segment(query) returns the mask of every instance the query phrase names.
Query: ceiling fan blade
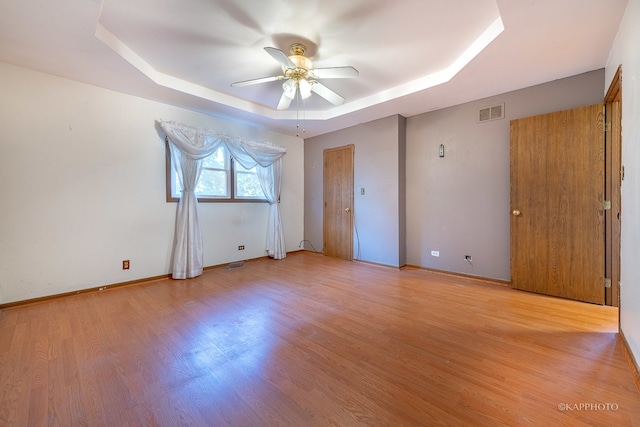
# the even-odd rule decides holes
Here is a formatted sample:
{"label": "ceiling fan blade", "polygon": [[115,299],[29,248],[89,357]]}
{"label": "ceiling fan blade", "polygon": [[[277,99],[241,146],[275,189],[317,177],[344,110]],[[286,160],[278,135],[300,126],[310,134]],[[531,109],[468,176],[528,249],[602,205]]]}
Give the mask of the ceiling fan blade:
{"label": "ceiling fan blade", "polygon": [[273,76],[271,77],[267,77],[249,80],[237,82],[232,83],[231,86],[234,87],[241,87],[246,86],[263,83],[280,80],[284,78],[284,76]]}
{"label": "ceiling fan blade", "polygon": [[349,66],[345,66],[343,67],[339,67],[317,68],[313,69],[312,73],[318,78],[328,79],[333,78],[352,78],[360,76],[358,70],[353,67]]}
{"label": "ceiling fan blade", "polygon": [[288,109],[291,103],[293,98],[288,97],[285,91],[283,94],[281,98],[277,107],[277,110],[284,110]]}
{"label": "ceiling fan blade", "polygon": [[345,100],[344,98],[325,86],[320,83],[316,81],[312,81],[311,90],[328,101],[337,106],[343,104]]}
{"label": "ceiling fan blade", "polygon": [[263,48],[277,61],[286,68],[296,69],[296,65],[292,62],[284,52],[276,48],[270,47]]}

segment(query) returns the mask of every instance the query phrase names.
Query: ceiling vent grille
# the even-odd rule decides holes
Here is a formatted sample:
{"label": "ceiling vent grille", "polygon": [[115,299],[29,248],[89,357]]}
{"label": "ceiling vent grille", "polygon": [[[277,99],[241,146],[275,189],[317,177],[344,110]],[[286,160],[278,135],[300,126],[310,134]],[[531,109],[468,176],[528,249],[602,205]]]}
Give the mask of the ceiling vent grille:
{"label": "ceiling vent grille", "polygon": [[492,106],[483,108],[478,110],[478,122],[483,122],[501,119],[505,118],[504,117],[504,103]]}

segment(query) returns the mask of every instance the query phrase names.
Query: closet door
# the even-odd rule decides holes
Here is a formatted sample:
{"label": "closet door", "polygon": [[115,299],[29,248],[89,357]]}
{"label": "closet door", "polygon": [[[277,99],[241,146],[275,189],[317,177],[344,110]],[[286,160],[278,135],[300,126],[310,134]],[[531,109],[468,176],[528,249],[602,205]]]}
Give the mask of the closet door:
{"label": "closet door", "polygon": [[605,234],[604,209],[604,106],[600,104],[511,121],[511,284],[513,288],[593,303],[603,304],[605,292],[604,277],[604,238]]}
{"label": "closet door", "polygon": [[353,260],[353,210],[354,148],[353,144],[352,145],[324,150],[323,186],[324,190],[323,234],[324,246],[323,253],[328,256],[338,257],[349,260]]}

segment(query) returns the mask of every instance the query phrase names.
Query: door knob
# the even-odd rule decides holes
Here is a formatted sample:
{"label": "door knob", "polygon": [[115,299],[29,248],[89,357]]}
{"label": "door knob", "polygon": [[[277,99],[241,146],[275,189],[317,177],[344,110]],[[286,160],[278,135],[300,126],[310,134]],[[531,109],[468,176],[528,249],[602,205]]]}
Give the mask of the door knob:
{"label": "door knob", "polygon": [[347,213],[351,211],[351,209],[349,208],[345,208],[345,212],[347,212]]}
{"label": "door knob", "polygon": [[520,216],[521,214],[522,213],[518,210],[516,209],[512,211],[512,215],[516,216]]}

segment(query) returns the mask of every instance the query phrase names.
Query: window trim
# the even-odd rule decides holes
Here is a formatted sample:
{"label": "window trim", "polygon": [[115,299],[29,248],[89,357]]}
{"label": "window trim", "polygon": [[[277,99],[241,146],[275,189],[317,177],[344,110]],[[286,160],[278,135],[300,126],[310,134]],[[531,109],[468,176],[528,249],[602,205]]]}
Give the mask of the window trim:
{"label": "window trim", "polygon": [[[198,197],[197,199],[199,203],[268,203],[266,198],[240,198],[235,197],[236,178],[235,171],[235,160],[230,156],[230,176],[229,183],[230,197]],[[181,199],[172,195],[171,189],[173,174],[174,173],[171,156],[171,151],[167,142],[165,153],[165,183],[166,203],[176,203]]]}

